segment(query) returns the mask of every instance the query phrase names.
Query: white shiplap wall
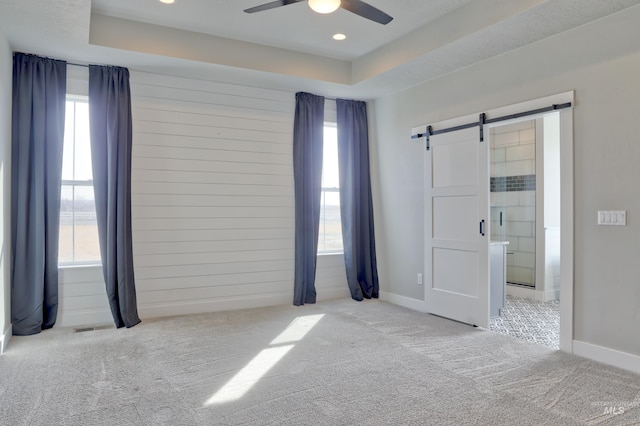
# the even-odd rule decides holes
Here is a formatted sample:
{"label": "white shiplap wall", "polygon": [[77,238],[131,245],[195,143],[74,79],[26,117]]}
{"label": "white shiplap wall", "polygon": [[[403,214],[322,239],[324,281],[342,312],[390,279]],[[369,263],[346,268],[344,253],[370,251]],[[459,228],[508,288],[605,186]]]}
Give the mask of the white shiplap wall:
{"label": "white shiplap wall", "polygon": [[64,267],[59,269],[59,299],[58,314],[56,325],[60,327],[70,326],[103,324],[113,322],[106,294],[102,270],[102,266],[81,266],[79,267]]}
{"label": "white shiplap wall", "polygon": [[[132,183],[134,260],[139,311],[142,318],[293,303],[294,215],[292,149],[292,135],[295,98],[294,92],[290,92],[132,71],[133,143]],[[61,271],[61,317],[63,325],[91,324],[111,321],[99,268],[72,268]],[[349,296],[342,255],[319,256],[316,285],[319,300]]]}
{"label": "white shiplap wall", "polygon": [[[292,163],[292,136],[295,94],[289,92],[136,72],[131,77],[134,124],[133,175],[132,183],[135,266],[139,307],[142,316],[156,316],[291,303],[293,292],[294,221]],[[337,283],[344,268],[341,263],[337,272],[335,259],[322,259],[319,269],[318,291],[321,299],[346,295],[346,282]]]}

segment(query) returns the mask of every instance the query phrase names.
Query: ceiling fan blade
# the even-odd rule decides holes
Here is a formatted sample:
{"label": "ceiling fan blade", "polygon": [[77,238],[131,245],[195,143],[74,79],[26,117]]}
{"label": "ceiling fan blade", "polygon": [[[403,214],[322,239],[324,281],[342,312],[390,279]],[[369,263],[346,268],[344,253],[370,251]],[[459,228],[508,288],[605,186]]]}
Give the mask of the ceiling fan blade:
{"label": "ceiling fan blade", "polygon": [[378,9],[361,0],[341,0],[341,8],[345,9],[360,16],[365,18],[379,23],[385,25],[392,21],[394,18]]}
{"label": "ceiling fan blade", "polygon": [[307,0],[279,0],[257,6],[244,10],[244,12],[249,13],[253,13],[267,10],[295,3],[301,2]]}

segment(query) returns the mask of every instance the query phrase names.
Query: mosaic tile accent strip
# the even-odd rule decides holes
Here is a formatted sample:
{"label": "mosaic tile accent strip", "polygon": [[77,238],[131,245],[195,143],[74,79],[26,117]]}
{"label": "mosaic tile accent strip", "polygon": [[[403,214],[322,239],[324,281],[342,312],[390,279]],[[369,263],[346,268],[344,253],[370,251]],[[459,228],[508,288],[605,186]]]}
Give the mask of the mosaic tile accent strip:
{"label": "mosaic tile accent strip", "polygon": [[490,192],[501,192],[524,191],[532,191],[536,189],[536,175],[519,175],[515,176],[490,177]]}
{"label": "mosaic tile accent strip", "polygon": [[516,297],[508,295],[505,306],[500,317],[490,319],[490,330],[498,333],[534,343],[546,346],[553,349],[559,349],[559,333],[560,323],[559,300],[544,302],[523,298]]}

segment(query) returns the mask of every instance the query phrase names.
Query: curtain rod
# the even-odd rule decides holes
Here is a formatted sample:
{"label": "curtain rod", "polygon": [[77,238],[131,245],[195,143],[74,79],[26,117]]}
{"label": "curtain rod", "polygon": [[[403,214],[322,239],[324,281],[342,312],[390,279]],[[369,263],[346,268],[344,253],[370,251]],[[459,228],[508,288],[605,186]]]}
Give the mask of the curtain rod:
{"label": "curtain rod", "polygon": [[67,62],[67,65],[77,66],[80,67],[84,67],[88,68],[90,66],[87,64],[80,64],[71,62]]}
{"label": "curtain rod", "polygon": [[[89,65],[97,65],[99,64],[82,64],[71,62],[66,62],[68,66],[69,65],[88,68],[91,66]],[[99,65],[101,66],[113,66],[111,65]]]}
{"label": "curtain rod", "polygon": [[[87,64],[80,64],[72,62],[67,62],[67,65],[89,68],[89,65]],[[325,100],[336,101],[338,100],[336,98],[324,97]]]}
{"label": "curtain rod", "polygon": [[[338,98],[324,97],[325,100],[334,101],[334,102],[338,100],[339,99],[348,100],[352,100],[357,101],[359,100],[356,100],[348,98]],[[369,101],[363,100],[359,101],[360,102],[367,102]]]}
{"label": "curtain rod", "polygon": [[[71,62],[67,62],[67,65],[89,68],[89,64],[82,64]],[[324,97],[325,100],[336,101],[338,100],[336,98]]]}

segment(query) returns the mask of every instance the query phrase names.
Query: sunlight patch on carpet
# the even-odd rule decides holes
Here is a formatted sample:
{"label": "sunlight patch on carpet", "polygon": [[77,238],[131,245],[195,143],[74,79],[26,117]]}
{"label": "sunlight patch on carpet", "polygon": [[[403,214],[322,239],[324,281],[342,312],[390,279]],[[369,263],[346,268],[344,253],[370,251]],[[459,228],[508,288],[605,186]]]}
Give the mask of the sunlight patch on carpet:
{"label": "sunlight patch on carpet", "polygon": [[269,344],[271,345],[276,345],[296,342],[302,340],[305,336],[324,316],[324,314],[320,314],[318,315],[311,315],[299,317],[293,320],[287,328]]}
{"label": "sunlight patch on carpet", "polygon": [[308,333],[324,316],[323,314],[298,317],[293,320],[282,333],[275,338],[269,345],[274,346],[263,350],[255,357],[215,394],[205,402],[204,406],[207,406],[235,401],[241,398],[274,366],[295,346],[294,344],[284,345],[286,343],[293,343],[302,340]]}

